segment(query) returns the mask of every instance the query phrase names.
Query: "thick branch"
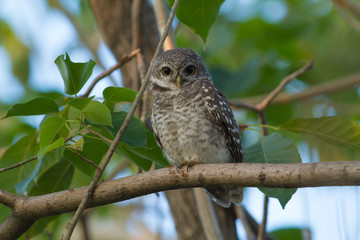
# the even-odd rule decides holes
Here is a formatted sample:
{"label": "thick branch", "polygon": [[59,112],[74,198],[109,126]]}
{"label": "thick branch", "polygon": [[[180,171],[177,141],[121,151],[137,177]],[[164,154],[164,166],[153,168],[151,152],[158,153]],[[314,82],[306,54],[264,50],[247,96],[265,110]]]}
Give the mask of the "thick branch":
{"label": "thick branch", "polygon": [[[294,164],[249,164],[245,163],[237,164],[201,164],[193,166],[188,173],[185,169],[180,175],[174,167],[161,169],[138,174],[106,182],[98,185],[92,197],[89,201],[87,208],[103,205],[126,200],[152,193],[173,189],[198,187],[233,186],[235,185],[247,187],[269,187],[286,188],[330,186],[348,186],[360,184],[360,162],[324,162],[320,163]],[[35,197],[21,198],[16,198],[16,204],[14,204],[12,216],[17,216],[18,221],[16,221],[10,216],[0,227],[0,239],[15,239],[20,236],[23,232],[18,232],[18,228],[26,230],[19,226],[24,222],[33,221],[45,217],[74,211],[87,193],[89,187],[82,187]],[[0,190],[0,202],[5,203],[4,196],[10,196],[4,191]]]}

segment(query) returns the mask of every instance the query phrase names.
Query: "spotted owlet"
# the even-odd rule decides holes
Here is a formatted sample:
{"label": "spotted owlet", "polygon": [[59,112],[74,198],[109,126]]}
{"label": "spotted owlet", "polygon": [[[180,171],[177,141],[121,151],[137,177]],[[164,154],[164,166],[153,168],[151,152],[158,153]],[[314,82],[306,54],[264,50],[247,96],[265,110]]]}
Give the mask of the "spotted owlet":
{"label": "spotted owlet", "polygon": [[[200,56],[192,50],[183,48],[166,51],[153,60],[153,68],[150,79],[152,84],[153,95],[151,120],[154,133],[159,146],[163,149],[164,154],[172,165],[179,167],[200,163],[238,163],[243,162],[243,156],[239,129],[228,101],[220,90],[216,88],[212,82],[210,75]],[[215,188],[206,188],[207,192],[214,201],[224,207],[229,207],[232,202],[239,204],[242,200],[243,190],[239,187],[217,187]]]}

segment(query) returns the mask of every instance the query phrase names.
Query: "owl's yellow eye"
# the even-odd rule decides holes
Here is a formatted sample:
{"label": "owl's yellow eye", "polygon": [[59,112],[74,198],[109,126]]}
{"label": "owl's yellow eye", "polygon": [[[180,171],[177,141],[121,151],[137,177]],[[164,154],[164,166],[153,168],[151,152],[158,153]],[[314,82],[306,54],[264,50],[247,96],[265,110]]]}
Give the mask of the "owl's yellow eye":
{"label": "owl's yellow eye", "polygon": [[167,67],[163,67],[165,68],[162,68],[162,74],[165,76],[169,76],[172,72],[173,71],[169,68]]}
{"label": "owl's yellow eye", "polygon": [[191,65],[187,67],[186,68],[185,70],[188,75],[193,75],[195,72],[195,67],[192,65]]}

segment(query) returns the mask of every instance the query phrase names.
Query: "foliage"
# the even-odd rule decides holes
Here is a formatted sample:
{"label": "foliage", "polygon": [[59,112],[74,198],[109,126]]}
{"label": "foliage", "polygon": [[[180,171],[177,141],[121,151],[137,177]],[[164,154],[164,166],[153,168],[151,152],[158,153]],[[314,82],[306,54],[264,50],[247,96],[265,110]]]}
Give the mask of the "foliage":
{"label": "foliage", "polygon": [[[278,1],[287,13],[277,20],[270,20],[266,17],[271,11],[260,7],[266,1],[258,1],[252,10],[248,7],[232,9],[220,7],[230,1],[198,1],[182,0],[176,13],[179,21],[175,30],[178,47],[189,47],[200,53],[210,70],[216,85],[230,98],[242,98],[267,94],[277,86],[281,79],[302,65],[304,61],[315,60],[315,68],[311,72],[292,81],[284,90],[289,94],[304,90],[314,85],[352,74],[358,71],[360,44],[360,36],[346,23],[326,0],[314,1]],[[77,95],[92,75],[95,64],[93,60],[83,63],[72,62],[68,53],[58,56],[55,61],[64,83],[65,88],[63,93],[50,92],[46,93],[31,88],[29,70],[32,49],[15,32],[7,22],[0,20],[0,44],[7,51],[12,62],[12,71],[26,91],[26,96],[18,103],[11,106],[0,104],[2,118],[0,125],[1,138],[0,169],[37,156],[34,161],[0,174],[0,188],[15,193],[34,196],[88,184],[95,171],[95,167],[84,161],[81,156],[98,165],[108,150],[110,143],[88,130],[99,133],[108,139],[113,140],[127,113],[125,105],[134,101],[136,94],[134,90],[113,86],[105,87],[101,101],[94,96],[83,98]],[[332,144],[331,151],[336,151],[331,160],[353,160],[359,145],[359,87],[330,95],[308,99],[306,103],[299,102],[269,107],[266,112],[269,124],[278,126],[270,136],[253,136],[246,129],[243,135],[246,162],[277,163],[289,163],[302,162],[296,144],[305,144],[318,153],[319,158],[313,161],[328,159],[329,147],[322,148],[313,136]],[[112,161],[117,164],[130,160],[130,165],[135,172],[137,167],[147,171],[155,161],[157,168],[168,165],[153,135],[137,117],[133,117],[118,146]],[[261,189],[266,195],[277,198],[283,209],[294,193],[295,189]],[[89,14],[89,9],[83,1],[78,16],[87,32],[94,31],[94,19]],[[252,123],[257,121],[255,114],[245,110],[236,110],[235,114],[241,123]],[[51,219],[54,226],[60,217],[40,221],[29,230],[29,237],[41,231]],[[26,123],[23,116],[43,115],[43,119],[38,129]],[[274,233],[279,239],[289,239],[283,236],[299,236],[299,229],[289,229],[290,235],[286,231]],[[9,210],[0,205],[0,222],[9,214]],[[59,8],[55,1],[49,1],[49,8]],[[199,35],[201,39],[195,36],[191,31]],[[112,174],[106,173],[104,178]]]}

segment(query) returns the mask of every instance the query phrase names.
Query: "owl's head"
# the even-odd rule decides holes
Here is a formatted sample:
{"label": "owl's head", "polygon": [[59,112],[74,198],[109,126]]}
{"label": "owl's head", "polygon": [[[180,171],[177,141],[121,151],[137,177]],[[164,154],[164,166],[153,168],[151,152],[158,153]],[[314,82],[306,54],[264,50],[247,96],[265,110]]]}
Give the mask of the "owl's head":
{"label": "owl's head", "polygon": [[205,79],[210,80],[211,78],[209,73],[206,67],[201,58],[197,53],[192,50],[185,48],[181,48],[177,49],[169,50],[156,57],[152,63],[153,66],[150,80],[152,84],[153,90],[166,91],[176,91],[180,90],[186,86],[197,80],[201,79]]}

